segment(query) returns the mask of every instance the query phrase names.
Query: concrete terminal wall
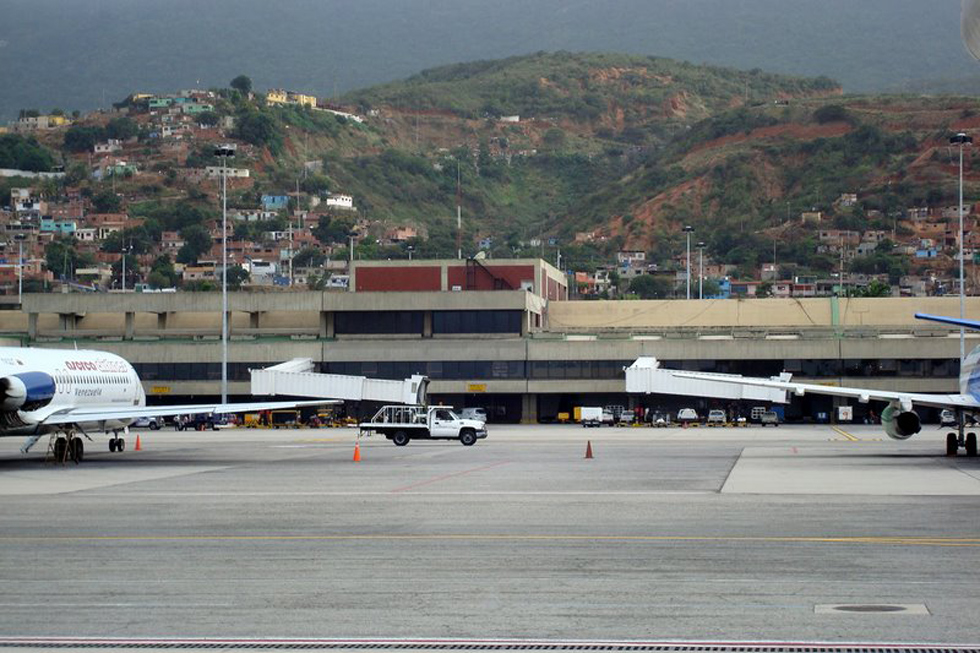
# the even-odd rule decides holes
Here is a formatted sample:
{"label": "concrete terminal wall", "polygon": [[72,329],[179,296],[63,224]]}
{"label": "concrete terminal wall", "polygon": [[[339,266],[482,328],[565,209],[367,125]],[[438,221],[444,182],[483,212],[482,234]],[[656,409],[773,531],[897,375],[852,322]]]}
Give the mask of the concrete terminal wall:
{"label": "concrete terminal wall", "polygon": [[[953,296],[924,298],[840,298],[689,300],[653,300],[643,301],[567,302],[554,303],[549,306],[547,329],[554,332],[657,329],[707,327],[756,327],[760,328],[793,327],[804,328],[844,326],[926,327],[930,324],[914,318],[914,312],[959,316],[959,299]],[[967,298],[966,315],[980,316],[980,298]],[[834,307],[836,301],[838,306],[836,323]]]}

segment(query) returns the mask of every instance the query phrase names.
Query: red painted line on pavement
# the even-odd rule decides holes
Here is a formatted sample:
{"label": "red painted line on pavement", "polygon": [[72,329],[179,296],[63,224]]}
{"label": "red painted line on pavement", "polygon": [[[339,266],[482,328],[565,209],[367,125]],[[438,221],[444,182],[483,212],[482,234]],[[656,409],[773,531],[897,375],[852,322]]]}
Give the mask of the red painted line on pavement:
{"label": "red painted line on pavement", "polygon": [[391,493],[398,493],[407,491],[439,482],[451,478],[476,472],[483,471],[507,464],[511,461],[503,461],[489,465],[440,476],[424,481],[391,490]]}

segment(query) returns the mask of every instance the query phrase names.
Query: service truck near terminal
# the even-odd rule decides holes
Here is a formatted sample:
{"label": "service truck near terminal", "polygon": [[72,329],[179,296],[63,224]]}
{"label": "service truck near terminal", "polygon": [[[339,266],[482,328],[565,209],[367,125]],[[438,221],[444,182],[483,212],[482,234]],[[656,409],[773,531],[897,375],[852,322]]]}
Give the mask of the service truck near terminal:
{"label": "service truck near terminal", "polygon": [[484,421],[460,418],[449,408],[443,406],[399,405],[385,405],[369,421],[360,423],[359,428],[361,432],[375,432],[381,434],[399,446],[407,445],[412,439],[458,439],[463,445],[471,446],[479,439],[488,437]]}

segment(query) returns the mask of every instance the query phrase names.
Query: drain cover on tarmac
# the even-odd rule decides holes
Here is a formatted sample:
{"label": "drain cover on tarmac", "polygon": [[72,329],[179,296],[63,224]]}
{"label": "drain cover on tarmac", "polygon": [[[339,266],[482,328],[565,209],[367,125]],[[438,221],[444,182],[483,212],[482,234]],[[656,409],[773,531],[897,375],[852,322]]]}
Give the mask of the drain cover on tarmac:
{"label": "drain cover on tarmac", "polygon": [[930,614],[927,608],[924,604],[831,604],[819,605],[815,605],[815,613],[820,614],[847,613],[874,614],[899,614],[928,615]]}

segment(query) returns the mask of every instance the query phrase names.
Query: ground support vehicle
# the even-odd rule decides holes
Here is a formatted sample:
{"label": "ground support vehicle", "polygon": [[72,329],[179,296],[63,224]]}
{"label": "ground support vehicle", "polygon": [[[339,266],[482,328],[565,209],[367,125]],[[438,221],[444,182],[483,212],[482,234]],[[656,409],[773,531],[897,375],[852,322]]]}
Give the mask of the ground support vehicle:
{"label": "ground support vehicle", "polygon": [[579,409],[580,417],[580,421],[583,427],[598,427],[602,425],[603,409],[600,407],[584,407],[584,406]]}
{"label": "ground support vehicle", "polygon": [[760,420],[760,426],[772,425],[778,427],[780,423],[778,414],[774,411],[767,411],[761,415]]}
{"label": "ground support vehicle", "polygon": [[383,407],[367,422],[359,423],[360,432],[374,432],[383,435],[398,446],[404,446],[414,439],[458,439],[463,445],[472,446],[478,439],[487,438],[486,424],[480,421],[460,418],[449,408],[441,406],[428,407],[419,405],[389,405]]}

